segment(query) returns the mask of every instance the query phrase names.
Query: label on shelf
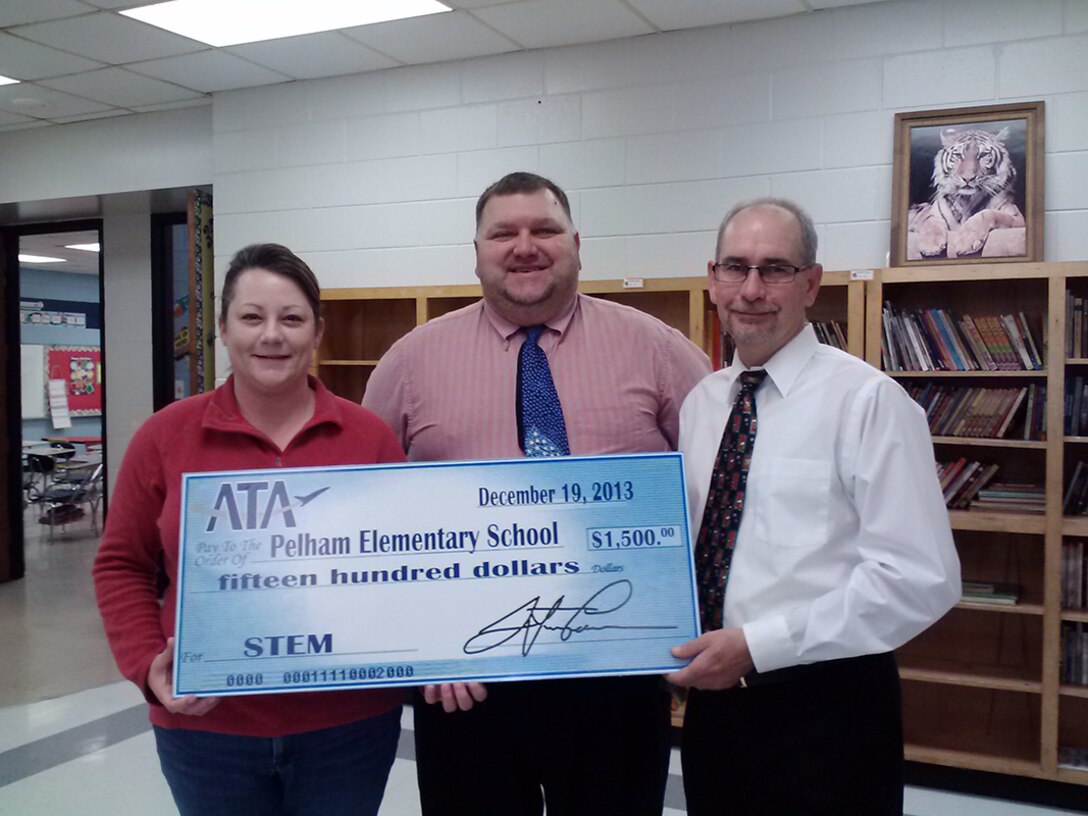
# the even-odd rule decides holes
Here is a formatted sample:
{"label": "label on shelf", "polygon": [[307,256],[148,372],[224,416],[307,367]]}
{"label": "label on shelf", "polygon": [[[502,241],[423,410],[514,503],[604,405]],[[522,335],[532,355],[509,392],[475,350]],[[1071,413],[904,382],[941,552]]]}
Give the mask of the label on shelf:
{"label": "label on shelf", "polygon": [[855,269],[850,271],[850,281],[867,281],[873,279],[873,269]]}
{"label": "label on shelf", "polygon": [[627,289],[644,288],[644,278],[623,278],[623,288]]}

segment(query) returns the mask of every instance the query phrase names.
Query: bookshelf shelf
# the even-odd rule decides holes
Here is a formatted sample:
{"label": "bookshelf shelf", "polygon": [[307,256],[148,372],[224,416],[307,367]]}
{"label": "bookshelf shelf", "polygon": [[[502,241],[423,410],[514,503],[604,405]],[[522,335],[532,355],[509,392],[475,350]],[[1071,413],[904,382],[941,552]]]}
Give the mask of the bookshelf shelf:
{"label": "bookshelf shelf", "polygon": [[1064,536],[1088,536],[1088,516],[1063,516],[1061,520],[1061,531]]}
{"label": "bookshelf shelf", "polygon": [[1062,609],[1061,614],[1062,621],[1080,622],[1084,622],[1088,623],[1088,610],[1084,610]]}
{"label": "bookshelf shelf", "polygon": [[[931,438],[935,445],[960,445],[978,447],[1008,448],[1030,450],[1047,450],[1047,443],[1043,441],[967,437],[945,436],[935,436]],[[1087,443],[1088,438],[1084,438]]]}
{"label": "bookshelf shelf", "polygon": [[1041,694],[1041,683],[1036,680],[1031,680],[1018,677],[982,673],[993,668],[980,668],[978,673],[936,669],[923,669],[900,666],[901,679],[906,680],[965,687],[1019,692],[1035,694]]}
{"label": "bookshelf shelf", "polygon": [[319,364],[323,366],[373,366],[377,365],[378,360],[336,360],[329,359],[325,360],[321,360]]}
{"label": "bookshelf shelf", "polygon": [[1031,370],[1013,370],[1009,371],[887,371],[888,376],[897,379],[961,379],[965,378],[974,379],[1021,379],[1044,380],[1047,376],[1045,371]]}
{"label": "bookshelf shelf", "polygon": [[[1047,518],[1041,514],[999,513],[955,510],[949,512],[950,521],[954,530],[975,531],[1008,532],[1043,535],[1047,530]],[[1088,517],[1084,520],[1088,524]]]}
{"label": "bookshelf shelf", "polygon": [[982,771],[1037,778],[1042,776],[1041,768],[1037,762],[1015,758],[985,755],[974,751],[936,748],[909,742],[905,745],[906,758],[911,761],[954,767],[968,767]]}
{"label": "bookshelf shelf", "polygon": [[1088,686],[1065,684],[1060,685],[1059,693],[1064,697],[1068,697],[1084,699],[1088,699]]}
{"label": "bookshelf shelf", "polygon": [[1042,604],[1021,603],[1013,604],[973,603],[966,601],[961,601],[956,605],[956,609],[966,609],[974,611],[981,611],[991,613],[1004,613],[1040,616],[1044,615],[1044,608]]}

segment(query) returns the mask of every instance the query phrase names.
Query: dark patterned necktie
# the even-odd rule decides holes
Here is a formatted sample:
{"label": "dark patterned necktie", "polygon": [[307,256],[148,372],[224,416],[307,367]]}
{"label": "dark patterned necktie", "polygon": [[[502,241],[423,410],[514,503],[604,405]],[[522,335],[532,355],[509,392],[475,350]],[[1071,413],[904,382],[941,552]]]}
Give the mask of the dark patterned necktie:
{"label": "dark patterned necktie", "polygon": [[713,469],[702,522],[696,543],[695,558],[703,632],[721,628],[725,590],[737,534],[744,506],[746,484],[757,428],[756,407],[754,393],[767,374],[765,370],[743,371],[740,376],[741,387],[727,421]]}
{"label": "dark patterned necktie", "polygon": [[519,441],[521,448],[527,457],[562,456],[570,453],[563,414],[546,355],[537,342],[543,330],[543,326],[526,327],[527,338],[519,351],[517,386],[517,412]]}

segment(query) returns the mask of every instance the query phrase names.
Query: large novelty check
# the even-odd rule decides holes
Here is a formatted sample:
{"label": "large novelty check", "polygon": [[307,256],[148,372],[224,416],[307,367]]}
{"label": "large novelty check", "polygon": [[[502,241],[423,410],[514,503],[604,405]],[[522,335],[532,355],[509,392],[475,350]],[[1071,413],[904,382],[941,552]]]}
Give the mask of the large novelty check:
{"label": "large novelty check", "polygon": [[698,614],[680,453],[204,473],[184,476],[174,677],[176,694],[220,695],[406,685],[473,679],[483,681],[667,672],[684,664],[670,656],[669,647],[698,636]]}

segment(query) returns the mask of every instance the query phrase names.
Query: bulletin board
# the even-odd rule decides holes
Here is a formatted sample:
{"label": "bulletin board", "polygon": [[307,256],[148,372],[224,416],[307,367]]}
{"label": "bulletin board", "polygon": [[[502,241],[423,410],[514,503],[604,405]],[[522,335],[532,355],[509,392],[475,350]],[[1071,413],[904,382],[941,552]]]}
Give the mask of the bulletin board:
{"label": "bulletin board", "polygon": [[46,377],[50,380],[61,380],[65,382],[70,415],[75,417],[84,416],[100,416],[102,412],[102,388],[101,349],[95,347],[49,346],[46,351]]}

